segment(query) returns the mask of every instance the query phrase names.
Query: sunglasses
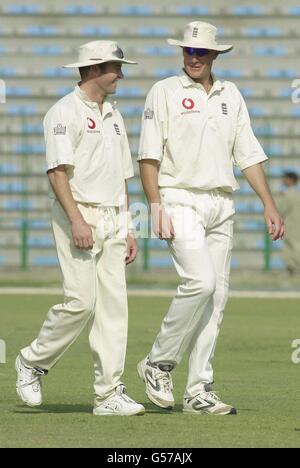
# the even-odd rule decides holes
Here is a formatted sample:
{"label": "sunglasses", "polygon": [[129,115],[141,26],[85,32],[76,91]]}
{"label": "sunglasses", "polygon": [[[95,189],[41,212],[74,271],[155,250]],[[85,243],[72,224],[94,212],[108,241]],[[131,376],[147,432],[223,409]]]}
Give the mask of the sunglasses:
{"label": "sunglasses", "polygon": [[207,55],[211,52],[210,51],[209,49],[199,48],[185,47],[184,50],[189,56],[191,56],[195,55],[199,57],[202,57]]}

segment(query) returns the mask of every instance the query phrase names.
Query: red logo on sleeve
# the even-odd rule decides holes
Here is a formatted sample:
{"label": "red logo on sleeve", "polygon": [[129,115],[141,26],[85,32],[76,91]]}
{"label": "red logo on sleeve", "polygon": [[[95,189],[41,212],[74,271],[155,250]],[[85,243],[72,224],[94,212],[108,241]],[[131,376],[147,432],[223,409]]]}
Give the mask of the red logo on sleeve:
{"label": "red logo on sleeve", "polygon": [[182,101],[182,103],[183,107],[188,110],[192,110],[195,106],[195,102],[191,99],[187,98]]}
{"label": "red logo on sleeve", "polygon": [[96,128],[96,124],[94,120],[90,118],[87,118],[88,122],[88,128],[92,130]]}

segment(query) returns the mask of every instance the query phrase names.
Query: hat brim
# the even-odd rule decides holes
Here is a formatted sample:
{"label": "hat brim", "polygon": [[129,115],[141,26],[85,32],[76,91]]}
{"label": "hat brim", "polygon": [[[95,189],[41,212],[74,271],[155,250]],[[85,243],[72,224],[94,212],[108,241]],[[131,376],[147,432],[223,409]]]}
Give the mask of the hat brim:
{"label": "hat brim", "polygon": [[80,62],[64,65],[63,68],[80,68],[95,65],[111,62],[119,62],[125,64],[137,65],[137,62],[123,59],[115,58],[108,58],[110,59],[98,60],[89,60],[85,62]]}
{"label": "hat brim", "polygon": [[184,47],[203,48],[211,50],[217,51],[220,53],[224,53],[228,52],[232,50],[234,46],[232,45],[214,45],[207,43],[203,42],[199,43],[191,42],[186,42],[180,41],[173,39],[168,39],[167,41],[170,45],[175,46]]}

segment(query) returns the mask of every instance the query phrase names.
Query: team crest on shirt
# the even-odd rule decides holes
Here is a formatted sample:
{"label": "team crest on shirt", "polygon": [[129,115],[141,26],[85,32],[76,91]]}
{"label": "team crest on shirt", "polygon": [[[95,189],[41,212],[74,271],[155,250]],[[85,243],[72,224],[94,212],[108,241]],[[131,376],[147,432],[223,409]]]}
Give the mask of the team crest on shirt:
{"label": "team crest on shirt", "polygon": [[66,135],[66,126],[61,125],[63,124],[58,124],[54,129],[54,135],[58,136],[59,135]]}
{"label": "team crest on shirt", "polygon": [[121,136],[121,133],[119,125],[115,123],[114,125],[114,129],[115,129],[117,135],[120,136]]}
{"label": "team crest on shirt", "polygon": [[226,103],[222,103],[222,111],[223,115],[228,115],[228,108]]}

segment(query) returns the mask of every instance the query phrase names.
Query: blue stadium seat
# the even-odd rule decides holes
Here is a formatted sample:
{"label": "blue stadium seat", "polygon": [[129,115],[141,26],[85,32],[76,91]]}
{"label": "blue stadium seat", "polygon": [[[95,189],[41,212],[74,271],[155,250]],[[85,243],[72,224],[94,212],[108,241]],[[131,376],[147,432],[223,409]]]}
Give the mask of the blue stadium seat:
{"label": "blue stadium seat", "polygon": [[132,134],[130,135],[139,136],[141,132],[141,125],[138,123],[133,124],[130,128],[129,131]]}
{"label": "blue stadium seat", "polygon": [[231,263],[231,268],[234,269],[239,267],[239,262],[237,258],[233,257],[232,256]]}
{"label": "blue stadium seat", "polygon": [[144,106],[138,106],[126,105],[124,106],[120,106],[120,110],[121,114],[127,117],[141,117],[144,111]]}
{"label": "blue stadium seat", "polygon": [[34,105],[11,105],[7,106],[7,113],[10,115],[35,115],[37,112],[37,107]]}
{"label": "blue stadium seat", "polygon": [[9,163],[4,163],[0,164],[0,174],[3,175],[12,175],[17,173],[18,172],[18,168],[15,164]]}
{"label": "blue stadium seat", "polygon": [[64,9],[64,13],[68,15],[93,15],[97,13],[97,8],[93,5],[66,5]]}
{"label": "blue stadium seat", "polygon": [[27,86],[16,86],[10,87],[10,86],[6,88],[6,95],[9,97],[22,97],[31,96],[33,92],[32,88],[30,88]]}
{"label": "blue stadium seat", "polygon": [[132,97],[130,98],[139,97],[143,97],[145,93],[144,93],[143,89],[140,88],[135,86],[136,87],[122,88],[118,88],[116,95],[117,98],[126,97]]}
{"label": "blue stadium seat", "polygon": [[169,30],[167,27],[159,26],[140,26],[138,30],[138,35],[148,37],[167,37],[170,33],[169,34]]}
{"label": "blue stadium seat", "polygon": [[254,51],[255,55],[260,56],[286,56],[288,53],[286,48],[281,46],[266,47],[264,46],[256,46],[258,47],[254,47]]}
{"label": "blue stadium seat", "polygon": [[283,260],[284,259],[278,258],[272,258],[271,261],[271,268],[274,269],[283,269],[285,268],[285,264]]}
{"label": "blue stadium seat", "polygon": [[300,117],[300,107],[296,107],[296,106],[292,108],[291,112],[291,116],[294,117]]}
{"label": "blue stadium seat", "polygon": [[281,78],[297,78],[298,76],[298,72],[294,69],[269,69],[268,71],[267,69],[266,75],[267,77],[276,79]]}
{"label": "blue stadium seat", "polygon": [[111,36],[113,35],[113,30],[111,27],[105,26],[98,26],[89,25],[82,27],[81,34],[85,36]]}
{"label": "blue stadium seat", "polygon": [[47,67],[42,70],[42,75],[46,77],[68,77],[73,75],[73,70],[70,69],[60,68]]}
{"label": "blue stadium seat", "polygon": [[170,47],[148,46],[144,48],[144,54],[148,56],[156,56],[154,57],[161,56],[173,56],[177,55],[177,52],[175,48]]}
{"label": "blue stadium seat", "polygon": [[195,16],[193,17],[200,16],[206,16],[210,14],[209,8],[205,6],[180,6],[176,8],[176,11],[178,15],[187,16]]}
{"label": "blue stadium seat", "polygon": [[140,194],[142,189],[141,190],[141,185],[140,183],[135,181],[131,182],[129,180],[128,185],[128,191],[130,195],[135,195]]}
{"label": "blue stadium seat", "polygon": [[266,112],[264,108],[260,106],[252,106],[248,108],[250,116],[253,117],[260,117],[266,115]]}
{"label": "blue stadium seat", "polygon": [[22,182],[0,182],[0,193],[18,193],[26,191],[26,184]]}
{"label": "blue stadium seat", "polygon": [[264,15],[264,8],[260,5],[255,5],[247,6],[237,5],[239,6],[234,6],[232,9],[232,13],[237,16],[259,16]]}
{"label": "blue stadium seat", "polygon": [[43,45],[36,45],[38,46],[33,46],[32,51],[33,54],[35,55],[39,55],[43,56],[47,55],[50,56],[54,56],[63,54],[63,47],[58,45],[47,46]]}
{"label": "blue stadium seat", "polygon": [[260,230],[264,229],[265,224],[261,221],[255,220],[248,220],[244,222],[244,229],[247,231],[253,231]]}
{"label": "blue stadium seat", "polygon": [[244,35],[250,37],[277,37],[281,35],[282,33],[281,29],[277,27],[249,27],[244,30]]}
{"label": "blue stadium seat", "polygon": [[70,86],[59,86],[56,90],[56,95],[60,97],[62,97],[74,91],[74,87]]}
{"label": "blue stadium seat", "polygon": [[154,70],[154,76],[158,78],[162,78],[162,79],[177,75],[178,75],[179,70],[177,69],[166,69],[158,68]]}
{"label": "blue stadium seat", "polygon": [[12,5],[7,5],[5,8],[5,12],[9,14],[16,15],[32,15],[37,14],[41,12],[41,6],[36,4],[29,5],[11,4]]}
{"label": "blue stadium seat", "polygon": [[7,50],[6,46],[2,45],[0,45],[0,55],[5,55],[7,51]]}
{"label": "blue stadium seat", "polygon": [[274,136],[278,133],[276,129],[270,126],[266,125],[253,125],[253,130],[256,136]]}
{"label": "blue stadium seat", "polygon": [[290,8],[289,6],[288,13],[291,15],[296,16],[300,16],[300,6],[291,6]]}
{"label": "blue stadium seat", "polygon": [[0,256],[0,265],[5,265],[7,262],[7,258],[5,256],[1,255]]}
{"label": "blue stadium seat", "polygon": [[253,96],[254,94],[254,90],[252,88],[246,87],[247,88],[243,87],[244,88],[239,88],[240,91],[244,98],[248,98]]}
{"label": "blue stadium seat", "polygon": [[56,26],[44,25],[46,26],[32,25],[28,25],[25,31],[25,34],[35,36],[55,36],[59,34],[59,30]]}
{"label": "blue stadium seat", "polygon": [[28,240],[28,246],[31,247],[54,247],[55,244],[54,241],[53,237],[49,236],[35,237],[30,236]]}
{"label": "blue stadium seat", "polygon": [[45,147],[44,143],[29,143],[27,144],[19,143],[12,146],[12,150],[16,152],[18,154],[37,154],[44,153],[45,149]]}
{"label": "blue stadium seat", "polygon": [[46,220],[34,219],[30,220],[29,221],[29,227],[32,229],[41,229],[50,228],[51,226],[51,222]]}
{"label": "blue stadium seat", "polygon": [[284,98],[288,98],[290,99],[292,95],[293,91],[291,87],[285,88],[287,87],[283,88],[279,91],[279,96]]}
{"label": "blue stadium seat", "polygon": [[162,241],[159,239],[149,239],[148,246],[151,249],[167,249],[168,251],[168,245],[166,241]]}
{"label": "blue stadium seat", "polygon": [[11,66],[7,67],[1,67],[0,70],[0,76],[5,77],[12,77],[16,76],[16,68]]}
{"label": "blue stadium seat", "polygon": [[37,256],[33,257],[31,262],[32,266],[57,266],[59,265],[57,257],[53,256]]}
{"label": "blue stadium seat", "polygon": [[149,263],[150,267],[153,268],[169,268],[173,266],[173,263],[171,257],[167,256],[169,257],[151,257]]}
{"label": "blue stadium seat", "polygon": [[15,210],[20,211],[26,210],[24,211],[30,211],[34,209],[34,205],[32,201],[30,200],[5,200],[3,206],[6,211],[11,211]]}
{"label": "blue stadium seat", "polygon": [[226,70],[227,69],[222,69],[216,68],[215,71],[216,76],[217,76],[222,79],[233,78],[239,78],[243,76],[243,74],[242,70],[238,69],[231,68]]}
{"label": "blue stadium seat", "polygon": [[137,6],[129,5],[125,5],[120,7],[119,13],[122,15],[127,16],[147,16],[151,15],[153,11],[151,6],[149,5],[143,5]]}
{"label": "blue stadium seat", "polygon": [[284,150],[281,144],[272,144],[265,144],[264,147],[265,151],[267,152],[269,156],[280,156],[284,154]]}
{"label": "blue stadium seat", "polygon": [[22,132],[26,134],[35,134],[33,133],[43,134],[43,125],[41,124],[35,124],[27,123],[22,125]]}

